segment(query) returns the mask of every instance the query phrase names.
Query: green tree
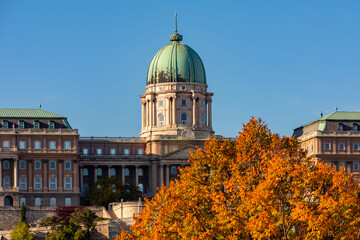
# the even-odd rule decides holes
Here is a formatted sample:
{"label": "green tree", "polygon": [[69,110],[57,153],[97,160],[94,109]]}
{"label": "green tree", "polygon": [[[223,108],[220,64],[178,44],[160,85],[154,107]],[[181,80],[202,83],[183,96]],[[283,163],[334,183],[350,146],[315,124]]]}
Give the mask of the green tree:
{"label": "green tree", "polygon": [[130,185],[124,185],[121,181],[117,180],[115,176],[102,179],[98,180],[89,190],[86,195],[86,200],[89,205],[103,206],[107,208],[109,203],[121,201],[122,197],[125,201],[137,200],[141,197],[142,193],[137,187]]}
{"label": "green tree", "polygon": [[16,240],[30,240],[34,239],[34,236],[30,233],[29,228],[25,222],[21,222],[11,231],[10,235],[11,239]]}
{"label": "green tree", "polygon": [[27,210],[24,204],[25,203],[22,203],[20,211],[20,222],[22,222],[26,223],[26,210]]}
{"label": "green tree", "polygon": [[90,238],[91,231],[94,231],[96,226],[95,219],[96,221],[97,216],[94,212],[87,208],[84,210],[80,211],[76,211],[70,215],[69,221],[80,226],[83,226],[85,229],[85,236],[88,238]]}

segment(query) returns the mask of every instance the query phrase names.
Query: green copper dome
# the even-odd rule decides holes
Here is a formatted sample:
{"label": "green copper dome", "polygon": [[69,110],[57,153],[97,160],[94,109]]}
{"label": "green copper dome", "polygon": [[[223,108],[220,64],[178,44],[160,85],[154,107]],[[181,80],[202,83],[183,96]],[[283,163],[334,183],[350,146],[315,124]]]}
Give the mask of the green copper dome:
{"label": "green copper dome", "polygon": [[149,67],[147,79],[147,84],[161,83],[172,82],[186,82],[199,83],[206,84],[206,78],[204,66],[200,57],[193,49],[186,45],[179,42],[182,40],[182,36],[175,32],[175,34],[171,35],[169,39],[173,42],[167,45],[158,51],[152,60]]}

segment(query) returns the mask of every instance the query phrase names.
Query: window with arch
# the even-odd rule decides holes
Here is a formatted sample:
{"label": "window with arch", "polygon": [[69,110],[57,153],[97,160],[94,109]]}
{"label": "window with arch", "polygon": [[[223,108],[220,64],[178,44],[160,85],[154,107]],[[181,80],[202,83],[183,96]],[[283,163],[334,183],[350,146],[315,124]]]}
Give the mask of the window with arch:
{"label": "window with arch", "polygon": [[177,173],[177,167],[176,166],[172,166],[171,169],[171,171],[170,171],[172,175],[178,174]]}
{"label": "window with arch", "polygon": [[204,123],[204,114],[201,114],[200,118],[200,122],[201,126],[202,126],[206,125]]}
{"label": "window with arch", "polygon": [[7,176],[3,178],[3,188],[10,188],[10,178]]}
{"label": "window with arch", "polygon": [[65,164],[65,170],[70,170],[71,168],[71,162],[70,161],[66,161]]}
{"label": "window with arch", "polygon": [[359,163],[358,162],[354,162],[353,167],[353,171],[359,171]]}
{"label": "window with arch", "polygon": [[142,183],[138,184],[138,187],[141,192],[145,191],[144,190],[144,187]]}
{"label": "window with arch", "polygon": [[65,206],[71,206],[71,198],[65,198]]}
{"label": "window with arch", "polygon": [[97,176],[102,176],[102,169],[101,168],[97,168]]}
{"label": "window with arch", "polygon": [[143,168],[139,168],[138,171],[138,176],[143,176],[144,175],[143,170]]}
{"label": "window with arch", "polygon": [[165,118],[164,114],[160,113],[158,116],[159,127],[160,126],[164,126],[165,124]]}
{"label": "window with arch", "polygon": [[56,205],[56,198],[50,198],[50,207],[55,207]]}
{"label": "window with arch", "polygon": [[3,169],[10,169],[10,165],[9,161],[4,161],[3,165]]}
{"label": "window with arch", "polygon": [[129,168],[125,168],[125,176],[130,176],[130,172]]}
{"label": "window with arch", "polygon": [[115,168],[111,168],[110,172],[111,176],[115,176],[116,175],[116,171]]}
{"label": "window with arch", "polygon": [[83,176],[88,176],[88,170],[89,169],[85,168],[83,170]]}
{"label": "window with arch", "polygon": [[49,180],[49,189],[51,190],[55,190],[57,189],[57,185],[56,182],[57,184],[56,178],[55,176],[51,176]]}
{"label": "window with arch", "polygon": [[339,165],[339,170],[346,170],[345,167],[345,163],[344,162],[340,162]]}
{"label": "window with arch", "polygon": [[41,169],[41,162],[37,160],[36,162],[35,160],[35,168],[36,170]]}
{"label": "window with arch", "polygon": [[26,169],[26,164],[24,160],[21,160],[19,163],[19,168],[23,170]]}
{"label": "window with arch", "polygon": [[41,205],[41,198],[35,198],[35,206],[36,206],[40,207]]}
{"label": "window with arch", "polygon": [[64,187],[65,185],[64,189],[67,190],[71,190],[72,188],[72,180],[70,176],[66,176],[64,180],[64,184],[65,182]]}
{"label": "window with arch", "polygon": [[41,178],[37,176],[37,177],[34,178],[34,189],[39,190],[43,187],[42,186]]}
{"label": "window with arch", "polygon": [[26,177],[25,176],[21,176],[19,179],[19,188],[22,189],[26,189],[27,188],[27,184]]}
{"label": "window with arch", "polygon": [[187,123],[187,114],[186,113],[182,113],[181,115],[181,119],[180,123],[183,125],[186,125]]}
{"label": "window with arch", "polygon": [[55,170],[56,168],[56,162],[55,161],[51,161],[50,164],[50,168],[51,170]]}
{"label": "window with arch", "polygon": [[26,198],[20,198],[20,202],[19,200],[20,207],[21,207],[23,203],[25,207],[26,205]]}

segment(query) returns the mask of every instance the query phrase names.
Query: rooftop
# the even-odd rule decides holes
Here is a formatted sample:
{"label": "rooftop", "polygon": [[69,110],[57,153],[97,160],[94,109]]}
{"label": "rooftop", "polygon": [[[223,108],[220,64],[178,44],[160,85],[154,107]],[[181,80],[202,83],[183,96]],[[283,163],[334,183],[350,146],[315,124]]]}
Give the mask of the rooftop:
{"label": "rooftop", "polygon": [[66,119],[66,117],[57,114],[41,109],[10,109],[0,108],[0,118],[35,118],[39,119],[43,118],[48,119],[48,118],[57,119]]}

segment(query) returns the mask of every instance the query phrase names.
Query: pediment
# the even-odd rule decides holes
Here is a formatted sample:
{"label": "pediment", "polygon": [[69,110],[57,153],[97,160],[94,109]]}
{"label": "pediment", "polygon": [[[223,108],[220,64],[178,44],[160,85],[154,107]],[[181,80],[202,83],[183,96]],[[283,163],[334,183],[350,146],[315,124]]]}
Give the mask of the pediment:
{"label": "pediment", "polygon": [[188,150],[196,151],[196,147],[192,145],[189,145],[187,146],[172,152],[168,154],[161,157],[161,159],[170,159],[185,160],[189,159],[190,155],[190,151]]}

